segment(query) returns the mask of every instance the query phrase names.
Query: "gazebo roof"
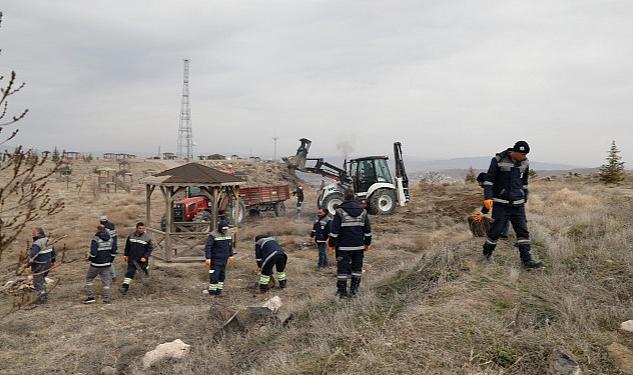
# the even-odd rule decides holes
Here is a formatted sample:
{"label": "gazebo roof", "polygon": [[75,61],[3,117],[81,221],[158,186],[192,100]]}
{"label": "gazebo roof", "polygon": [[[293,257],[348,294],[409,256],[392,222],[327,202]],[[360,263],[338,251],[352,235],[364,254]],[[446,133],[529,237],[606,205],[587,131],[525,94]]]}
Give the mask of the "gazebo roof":
{"label": "gazebo roof", "polygon": [[227,186],[241,185],[245,183],[243,179],[223,172],[213,168],[197,163],[190,163],[166,170],[145,178],[140,182],[150,185],[204,185]]}

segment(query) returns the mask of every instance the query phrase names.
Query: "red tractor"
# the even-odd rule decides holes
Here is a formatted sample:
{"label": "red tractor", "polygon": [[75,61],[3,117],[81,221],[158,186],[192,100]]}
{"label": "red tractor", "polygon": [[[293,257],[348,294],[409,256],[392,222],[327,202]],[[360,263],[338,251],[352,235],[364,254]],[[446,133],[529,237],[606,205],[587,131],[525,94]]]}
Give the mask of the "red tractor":
{"label": "red tractor", "polygon": [[[281,216],[285,215],[285,206],[284,201],[290,198],[289,188],[287,184],[277,186],[264,186],[240,188],[239,193],[240,198],[239,213],[233,199],[228,195],[225,194],[220,197],[220,202],[218,206],[218,212],[224,212],[225,216],[231,225],[236,225],[243,221],[245,213],[257,214],[263,211],[274,211],[276,216]],[[212,209],[211,204],[207,196],[201,194],[200,189],[192,188],[187,191],[187,197],[175,202],[172,207],[173,211],[174,222],[212,222]],[[166,230],[166,219],[164,216],[161,225],[161,230]]]}

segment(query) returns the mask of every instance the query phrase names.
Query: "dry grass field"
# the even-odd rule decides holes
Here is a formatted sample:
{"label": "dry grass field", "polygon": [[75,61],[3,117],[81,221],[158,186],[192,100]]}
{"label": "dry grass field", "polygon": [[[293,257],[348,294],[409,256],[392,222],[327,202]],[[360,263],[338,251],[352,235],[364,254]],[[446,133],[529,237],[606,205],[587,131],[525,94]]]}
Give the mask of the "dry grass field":
{"label": "dry grass field", "polygon": [[[414,186],[412,203],[388,217],[372,217],[374,243],[367,254],[360,297],[340,302],[335,296],[335,269],[316,271],[316,249],[306,245],[315,206],[315,190],[307,187],[305,217],[300,220],[265,215],[247,220],[240,229],[237,262],[227,270],[226,296],[215,299],[203,294],[208,276],[203,264],[153,264],[151,286],[133,283],[127,296],[114,295],[112,305],[82,305],[86,263],[82,262],[99,215],[105,213],[117,224],[122,238],[144,214],[143,190],[97,195],[66,190],[65,182],[52,182],[56,192],[66,199],[66,210],[43,223],[56,235],[66,234],[66,262],[49,275],[60,284],[51,292],[49,306],[18,310],[0,320],[0,374],[95,374],[106,365],[126,374],[364,374],[547,374],[550,355],[557,350],[569,352],[587,374],[620,374],[606,347],[616,341],[633,349],[633,338],[617,330],[620,323],[633,317],[633,195],[626,187],[608,188],[585,179],[562,179],[534,182],[527,211],[535,255],[546,263],[545,270],[523,271],[512,238],[499,243],[492,264],[481,261],[481,238],[472,238],[464,218],[481,205],[481,189],[475,185]],[[260,296],[254,287],[257,278],[252,239],[261,232],[272,232],[289,253],[288,288]],[[284,309],[295,316],[286,326],[269,326],[242,333],[215,335],[223,322],[215,312],[259,304],[275,294],[281,297]],[[156,345],[179,338],[193,347],[185,360],[162,363],[144,371],[139,359]],[[161,168],[149,162],[132,163],[136,177],[146,168]],[[6,275],[16,257],[6,253],[0,268]],[[10,299],[0,295],[0,315],[12,307]],[[122,275],[124,263],[117,257],[117,271]]]}

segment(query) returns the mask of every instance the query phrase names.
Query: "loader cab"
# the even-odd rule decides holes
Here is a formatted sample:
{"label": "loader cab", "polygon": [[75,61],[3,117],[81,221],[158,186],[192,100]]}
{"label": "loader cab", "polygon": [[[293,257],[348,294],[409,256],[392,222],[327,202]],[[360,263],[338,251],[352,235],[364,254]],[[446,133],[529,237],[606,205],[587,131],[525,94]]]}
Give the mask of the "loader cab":
{"label": "loader cab", "polygon": [[380,183],[384,183],[393,184],[392,176],[387,162],[388,158],[385,156],[373,156],[350,160],[349,164],[349,174],[353,182],[354,190],[358,193],[363,193],[368,191],[373,184]]}

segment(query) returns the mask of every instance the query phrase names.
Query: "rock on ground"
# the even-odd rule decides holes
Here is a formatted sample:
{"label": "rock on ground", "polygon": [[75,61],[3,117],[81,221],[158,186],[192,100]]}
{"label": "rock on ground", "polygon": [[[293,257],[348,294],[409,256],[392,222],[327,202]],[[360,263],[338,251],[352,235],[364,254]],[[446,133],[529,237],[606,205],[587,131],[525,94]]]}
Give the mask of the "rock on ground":
{"label": "rock on ground", "polygon": [[614,342],[608,346],[607,345],[607,349],[609,356],[619,369],[625,374],[633,374],[633,352],[627,347],[623,345],[616,342]]}
{"label": "rock on ground", "polygon": [[273,313],[277,313],[281,307],[283,305],[279,296],[274,296],[265,302],[262,306],[263,307],[269,308]]}
{"label": "rock on ground", "polygon": [[548,374],[553,375],[581,375],[582,372],[580,367],[570,354],[560,350],[555,350],[550,356]]}
{"label": "rock on ground", "polygon": [[115,375],[117,374],[117,370],[114,368],[110,366],[106,366],[101,369],[99,373],[101,375]]}
{"label": "rock on ground", "polygon": [[633,333],[633,320],[629,320],[622,323],[621,324],[620,329],[624,331]]}
{"label": "rock on ground", "polygon": [[151,367],[155,363],[160,361],[164,359],[180,359],[184,357],[188,354],[191,346],[186,344],[179,339],[177,339],[171,342],[160,344],[153,350],[146,353],[142,360],[144,369]]}

